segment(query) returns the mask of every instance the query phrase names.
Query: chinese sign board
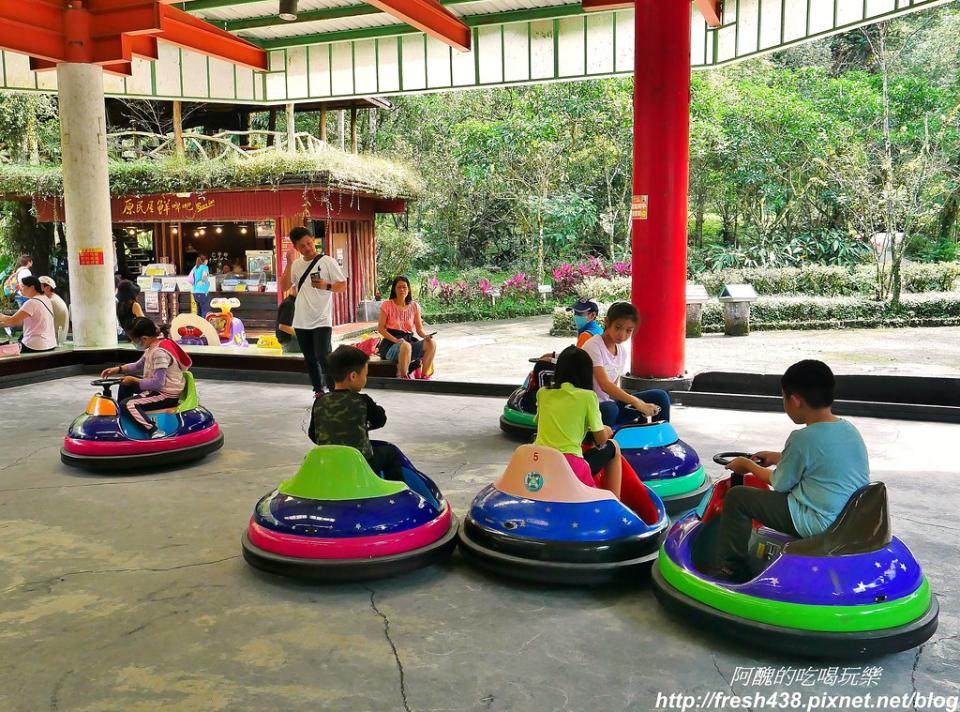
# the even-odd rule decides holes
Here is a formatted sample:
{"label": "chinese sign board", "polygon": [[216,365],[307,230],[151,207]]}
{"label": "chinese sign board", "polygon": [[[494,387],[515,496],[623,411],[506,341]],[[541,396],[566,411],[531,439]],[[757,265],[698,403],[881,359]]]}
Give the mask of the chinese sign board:
{"label": "chinese sign board", "polygon": [[204,214],[216,206],[216,199],[193,196],[184,198],[172,195],[166,196],[137,198],[133,197],[123,198],[120,210],[121,218],[152,219],[163,220],[172,218],[176,219],[191,220],[202,218]]}
{"label": "chinese sign board", "polygon": [[648,195],[636,195],[632,197],[631,206],[631,218],[635,220],[647,220],[648,216]]}
{"label": "chinese sign board", "polygon": [[79,251],[79,264],[83,266],[104,265],[104,251],[100,248],[81,248]]}

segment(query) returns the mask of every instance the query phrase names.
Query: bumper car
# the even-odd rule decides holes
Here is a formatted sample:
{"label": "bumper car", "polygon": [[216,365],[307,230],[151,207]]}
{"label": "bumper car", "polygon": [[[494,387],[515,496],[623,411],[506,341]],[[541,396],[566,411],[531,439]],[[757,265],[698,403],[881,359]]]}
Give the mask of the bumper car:
{"label": "bumper car", "polygon": [[[650,423],[633,423],[619,427],[614,436],[626,460],[644,483],[662,499],[668,514],[672,516],[689,510],[697,505],[710,487],[710,482],[695,450],[679,438],[670,422]],[[554,364],[550,361],[530,359],[536,364],[521,386],[511,394],[500,418],[500,428],[511,437],[529,442],[535,434],[536,390],[542,387],[548,387],[552,381]]]}
{"label": "bumper car", "polygon": [[555,366],[555,361],[531,358],[530,362],[534,364],[534,368],[521,385],[510,395],[500,418],[500,429],[511,438],[525,442],[531,442],[536,431],[535,417],[536,411],[536,391],[541,387],[547,387],[552,383]]}
{"label": "bumper car", "polygon": [[112,387],[121,383],[121,378],[109,378],[92,381],[92,385],[100,387],[102,391],[91,398],[84,413],[74,420],[63,443],[61,459],[64,464],[95,471],[135,470],[182,463],[198,459],[223,447],[223,436],[212,414],[199,404],[195,382],[191,373],[185,370],[186,387],[177,408],[147,413],[150,417],[167,436],[153,439],[136,425],[126,413],[121,411],[112,394]]}
{"label": "bumper car", "polygon": [[593,585],[634,580],[649,568],[667,531],[669,521],[661,501],[628,468],[624,469],[620,500],[608,490],[588,487],[578,480],[560,451],[536,445],[522,445],[515,452],[503,475],[476,496],[460,530],[460,551],[467,561],[494,573],[542,583],[573,585]]}
{"label": "bumper car", "polygon": [[656,597],[668,609],[697,626],[711,628],[726,637],[734,637],[749,644],[805,657],[838,659],[876,656],[910,649],[927,641],[937,629],[938,603],[923,572],[909,549],[891,533],[885,485],[873,481],[853,494],[833,525],[817,536],[799,540],[756,524],[748,546],[751,580],[741,584],[712,578],[704,573],[713,561],[724,497],[734,484],[767,488],[766,484],[754,477],[734,475],[718,483],[699,509],[672,526],[652,572]]}
{"label": "bumper car", "polygon": [[456,546],[457,518],[435,484],[403,457],[404,482],[388,481],[376,475],[358,450],[342,446],[319,446],[309,452],[296,475],[259,500],[242,538],[243,556],[251,566],[270,573],[323,582],[361,581],[402,574],[447,558]]}
{"label": "bumper car", "polygon": [[662,499],[668,514],[672,516],[689,510],[697,506],[709,489],[711,483],[695,450],[679,438],[672,424],[668,422],[634,423],[619,427],[614,435],[624,458],[647,486]]}

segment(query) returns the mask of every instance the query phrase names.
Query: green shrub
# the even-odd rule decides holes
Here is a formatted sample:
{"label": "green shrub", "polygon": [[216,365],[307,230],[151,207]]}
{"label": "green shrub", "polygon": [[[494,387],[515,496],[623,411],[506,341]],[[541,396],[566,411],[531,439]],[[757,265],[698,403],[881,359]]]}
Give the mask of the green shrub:
{"label": "green shrub", "polygon": [[507,299],[498,299],[496,304],[484,303],[465,303],[445,305],[435,304],[429,304],[423,305],[423,320],[428,323],[433,324],[488,320],[508,319],[549,314],[556,306],[552,303],[544,303],[540,301],[527,301],[517,302]]}
{"label": "green shrub", "polygon": [[[777,330],[919,326],[931,326],[960,324],[960,294],[924,293],[904,295],[900,309],[894,311],[888,304],[861,297],[762,297],[751,306],[751,330]],[[722,305],[715,300],[704,305],[702,321],[703,333],[723,333],[723,318]],[[554,311],[551,335],[568,336],[576,334],[572,314],[559,309]]]}
{"label": "green shrub", "polygon": [[599,302],[610,303],[617,301],[630,300],[631,290],[631,277],[623,277],[603,278],[599,277],[588,277],[582,281],[578,288],[579,294]]}
{"label": "green shrub", "polygon": [[[875,269],[873,265],[862,265],[852,269],[843,267],[811,265],[807,267],[728,269],[712,272],[701,272],[690,277],[691,281],[702,284],[711,295],[718,295],[725,284],[738,283],[747,283],[752,285],[759,295],[782,295],[795,294],[824,297],[845,296],[870,296],[874,295]],[[951,291],[960,275],[960,262],[930,263],[907,263],[903,266],[904,291],[914,293]]]}
{"label": "green shrub", "polygon": [[572,312],[566,310],[561,308],[553,309],[552,316],[552,325],[549,333],[553,336],[576,336],[576,328]]}
{"label": "green shrub", "polygon": [[911,263],[904,263],[903,274],[903,288],[905,292],[917,293],[928,292],[945,292],[953,290],[960,275],[960,262],[922,263]]}

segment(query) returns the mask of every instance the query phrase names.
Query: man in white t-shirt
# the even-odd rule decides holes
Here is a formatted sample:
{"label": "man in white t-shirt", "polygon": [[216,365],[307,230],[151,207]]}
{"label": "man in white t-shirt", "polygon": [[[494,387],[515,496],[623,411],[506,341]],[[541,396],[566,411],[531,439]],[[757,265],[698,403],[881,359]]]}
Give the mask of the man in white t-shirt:
{"label": "man in white t-shirt", "polygon": [[326,360],[331,350],[333,318],[333,294],[346,292],[347,280],[336,260],[317,251],[315,238],[309,230],[303,227],[296,227],[291,230],[289,238],[293,246],[287,255],[286,265],[280,278],[280,289],[285,292],[291,288],[296,298],[294,316],[292,325],[305,360],[315,396],[322,394],[326,385],[332,390],[334,383],[325,383]]}
{"label": "man in white t-shirt", "polygon": [[[653,417],[658,416],[658,420],[669,420],[670,397],[664,390],[654,389],[633,393],[623,390],[618,384],[620,377],[627,372],[628,354],[626,347],[639,321],[638,311],[631,303],[619,302],[610,306],[606,314],[604,331],[585,342],[582,347],[590,356],[594,367],[594,390],[597,394],[604,425],[615,428],[641,416]],[[629,405],[633,410],[626,410]]]}
{"label": "man in white t-shirt", "polygon": [[57,345],[54,322],[54,313],[51,303],[41,292],[42,286],[38,278],[31,275],[22,280],[21,287],[25,301],[18,311],[12,316],[0,315],[0,326],[14,326],[23,325],[23,334],[21,338],[21,353],[31,353],[52,351]]}
{"label": "man in white t-shirt", "polygon": [[57,338],[58,344],[64,343],[69,329],[69,324],[70,318],[69,309],[65,301],[55,292],[56,284],[54,280],[48,276],[41,276],[39,280],[42,286],[44,296],[49,299],[54,313],[55,331]]}

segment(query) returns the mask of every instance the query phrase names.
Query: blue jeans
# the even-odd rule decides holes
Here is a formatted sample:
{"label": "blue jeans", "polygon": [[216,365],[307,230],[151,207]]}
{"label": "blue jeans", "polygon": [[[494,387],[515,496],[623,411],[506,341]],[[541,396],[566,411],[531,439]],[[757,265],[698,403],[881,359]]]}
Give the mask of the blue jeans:
{"label": "blue jeans", "polygon": [[[614,428],[627,422],[637,416],[636,412],[626,410],[627,404],[612,400],[599,403],[603,424]],[[666,391],[659,389],[652,389],[630,394],[645,402],[659,406],[661,410],[658,416],[653,417],[658,421],[669,421],[671,401]]]}
{"label": "blue jeans", "polygon": [[[424,349],[424,340],[420,340],[411,344],[411,362],[422,358]],[[402,342],[398,342],[391,345],[386,353],[386,360],[394,362],[397,361]]]}
{"label": "blue jeans", "polygon": [[198,314],[201,318],[205,318],[208,313],[209,313],[210,309],[209,305],[210,299],[209,293],[204,293],[194,292],[193,295],[194,301],[196,302]]}

